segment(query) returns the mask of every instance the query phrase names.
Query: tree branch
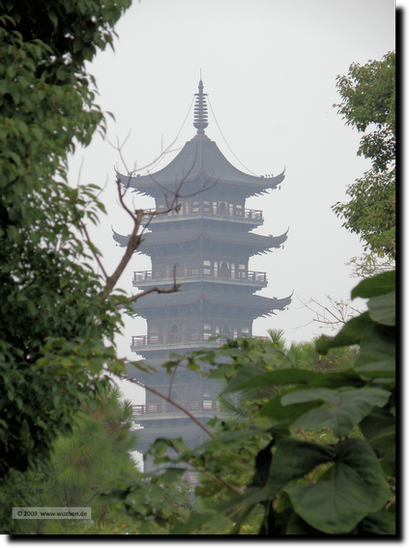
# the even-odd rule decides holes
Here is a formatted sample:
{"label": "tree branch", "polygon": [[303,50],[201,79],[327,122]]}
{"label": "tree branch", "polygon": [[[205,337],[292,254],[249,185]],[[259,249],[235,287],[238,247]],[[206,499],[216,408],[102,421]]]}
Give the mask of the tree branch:
{"label": "tree branch", "polygon": [[[214,434],[209,430],[195,417],[187,410],[176,402],[175,401],[152,388],[134,379],[133,379],[126,375],[122,373],[118,375],[123,379],[133,383],[141,387],[158,396],[176,407],[184,413],[204,431],[208,435],[213,439],[215,439]],[[103,368],[107,371],[110,370],[107,368]]]}

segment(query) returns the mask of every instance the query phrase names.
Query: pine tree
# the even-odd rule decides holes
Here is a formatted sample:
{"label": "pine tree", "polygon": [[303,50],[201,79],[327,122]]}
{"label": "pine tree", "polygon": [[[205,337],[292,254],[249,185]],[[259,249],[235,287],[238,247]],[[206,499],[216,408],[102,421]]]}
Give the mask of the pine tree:
{"label": "pine tree", "polygon": [[36,505],[44,507],[91,507],[92,522],[81,520],[49,520],[24,522],[27,532],[43,534],[75,534],[87,531],[90,526],[97,524],[101,531],[116,525],[116,518],[105,505],[100,496],[104,492],[124,485],[123,478],[131,478],[138,474],[137,466],[130,453],[135,448],[135,437],[132,432],[132,409],[130,401],[121,401],[119,388],[110,387],[83,406],[78,415],[71,435],[67,437],[59,436],[54,445],[54,452],[51,460],[41,472],[43,480],[38,483]]}

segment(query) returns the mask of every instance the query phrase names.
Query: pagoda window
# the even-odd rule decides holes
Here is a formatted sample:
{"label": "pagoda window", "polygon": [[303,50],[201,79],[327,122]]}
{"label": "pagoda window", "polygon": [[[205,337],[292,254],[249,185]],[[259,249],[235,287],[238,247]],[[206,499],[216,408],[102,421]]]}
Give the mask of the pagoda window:
{"label": "pagoda window", "polygon": [[233,204],[229,204],[229,216],[233,216]]}
{"label": "pagoda window", "polygon": [[209,324],[205,323],[203,328],[205,332],[206,331],[211,331],[211,324]]}
{"label": "pagoda window", "polygon": [[210,391],[209,390],[205,390],[203,393],[203,409],[212,409],[212,396]]}
{"label": "pagoda window", "polygon": [[206,201],[203,201],[203,211],[206,212],[210,212],[210,202]]}
{"label": "pagoda window", "polygon": [[225,202],[219,202],[219,212],[221,215],[225,215],[227,210],[227,206]]}
{"label": "pagoda window", "polygon": [[246,267],[244,264],[239,264],[238,267],[238,278],[242,279],[246,277],[245,275]]}
{"label": "pagoda window", "polygon": [[213,202],[213,214],[217,214],[217,202]]}
{"label": "pagoda window", "polygon": [[179,334],[178,336],[179,330],[176,324],[173,324],[169,332],[168,337],[168,343],[174,343],[179,342],[180,338]]}
{"label": "pagoda window", "polygon": [[241,332],[242,332],[243,335],[249,335],[249,328],[243,328]]}
{"label": "pagoda window", "polygon": [[218,276],[223,278],[227,278],[229,274],[229,270],[228,265],[227,263],[223,261],[220,266],[219,272]]}
{"label": "pagoda window", "polygon": [[196,213],[199,212],[199,203],[200,202],[196,201],[194,203],[193,201],[192,213]]}
{"label": "pagoda window", "polygon": [[243,207],[240,205],[236,205],[236,215],[239,216],[243,216]]}

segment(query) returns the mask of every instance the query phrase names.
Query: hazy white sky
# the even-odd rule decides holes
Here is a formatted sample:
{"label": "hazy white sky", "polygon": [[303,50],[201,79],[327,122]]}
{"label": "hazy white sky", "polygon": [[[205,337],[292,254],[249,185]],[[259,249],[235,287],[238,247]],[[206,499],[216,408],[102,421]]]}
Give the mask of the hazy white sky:
{"label": "hazy white sky", "polygon": [[[89,69],[97,81],[99,95],[97,101],[103,110],[113,112],[116,121],[109,120],[108,138],[111,142],[122,141],[132,130],[121,152],[129,170],[149,164],[174,140],[182,126],[198,84],[200,72],[222,135],[210,110],[207,133],[234,166],[246,171],[236,158],[255,174],[278,174],[286,166],[286,177],[280,188],[265,196],[248,200],[247,207],[264,210],[265,224],[256,232],[278,235],[290,227],[286,248],[251,259],[250,269],[267,272],[269,284],[259,295],[282,298],[295,291],[290,310],[254,322],[254,335],[265,335],[267,329],[283,329],[288,342],[308,340],[322,332],[313,321],[313,315],[300,303],[313,298],[325,303],[326,296],[346,300],[358,280],[350,277],[351,267],[344,264],[363,251],[359,238],[346,231],[330,208],[335,202],[347,200],[346,187],[370,168],[369,162],[356,156],[360,135],[345,124],[332,105],[339,101],[335,85],[336,75],[347,73],[351,62],[365,63],[371,59],[379,59],[395,47],[395,0],[224,0],[140,0],[127,11],[116,27],[115,53],[108,51],[99,54]],[[119,233],[128,234],[132,226],[116,200],[114,167],[126,171],[116,150],[96,135],[90,147],[78,151],[70,163],[70,181],[75,182],[79,175],[82,182],[106,185],[102,196],[109,213],[92,235],[103,252],[108,271],[112,270],[122,254],[111,237],[111,224]],[[146,333],[145,320],[128,320],[118,347],[122,356],[134,357],[129,349],[130,336]],[[165,166],[195,133],[192,110],[178,139],[159,167]],[[121,287],[130,291],[132,270],[150,269],[149,258],[136,256],[120,281]],[[135,207],[152,207],[152,201],[134,196]]]}

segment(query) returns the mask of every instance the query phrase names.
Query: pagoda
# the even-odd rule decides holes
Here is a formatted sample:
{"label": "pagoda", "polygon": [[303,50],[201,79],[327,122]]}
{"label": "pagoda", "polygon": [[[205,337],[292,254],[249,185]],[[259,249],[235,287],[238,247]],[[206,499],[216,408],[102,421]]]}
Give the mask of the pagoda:
{"label": "pagoda", "polygon": [[[194,126],[197,132],[167,166],[155,173],[133,176],[116,173],[121,183],[135,192],[155,198],[155,210],[146,212],[146,230],[137,252],[150,256],[152,263],[151,270],[133,272],[133,285],[142,291],[154,287],[169,289],[174,285],[175,278],[180,287],[179,291],[161,294],[151,293],[138,299],[134,305],[135,313],[147,320],[147,334],[132,336],[131,349],[157,369],[173,354],[182,354],[205,347],[225,338],[251,337],[253,320],[287,308],[291,301],[291,295],[281,299],[258,296],[253,293],[267,286],[266,273],[249,270],[250,257],[283,247],[288,231],[276,237],[256,234],[250,231],[263,224],[263,211],[246,209],[246,198],[261,195],[278,187],[284,178],[284,172],[274,177],[253,176],[240,171],[227,160],[217,146],[204,132],[208,125],[207,101],[202,80],[200,80],[194,106]],[[204,424],[214,416],[220,386],[183,367],[183,362],[172,377],[163,371],[150,375],[133,371],[127,372],[184,407]],[[138,431],[138,448],[144,452],[157,437],[182,437],[191,448],[203,442],[206,436],[202,429],[181,411],[155,394],[146,391],[146,404],[135,406],[135,420],[144,428]],[[114,232],[114,239],[120,246],[126,246],[129,237]],[[145,472],[153,470],[153,464],[149,460],[145,462]],[[179,206],[168,211],[175,199]]]}

